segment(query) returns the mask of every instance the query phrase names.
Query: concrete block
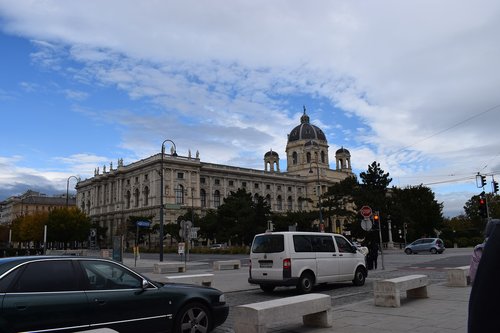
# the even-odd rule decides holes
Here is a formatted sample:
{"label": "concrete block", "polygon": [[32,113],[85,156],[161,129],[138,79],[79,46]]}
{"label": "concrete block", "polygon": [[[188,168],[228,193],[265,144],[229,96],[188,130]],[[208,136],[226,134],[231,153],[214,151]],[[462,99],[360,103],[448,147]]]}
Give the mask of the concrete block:
{"label": "concrete block", "polygon": [[406,292],[407,298],[427,298],[428,296],[427,288],[428,282],[428,277],[425,275],[411,275],[390,279],[375,281],[374,284],[374,302],[376,306],[391,307],[400,307],[401,304],[400,299],[402,292]]}
{"label": "concrete block", "polygon": [[452,268],[447,269],[447,285],[451,287],[467,287],[470,283],[470,267],[468,264],[467,266],[463,266]]}
{"label": "concrete block", "polygon": [[206,286],[211,286],[213,281],[213,278],[214,274],[193,274],[191,275],[184,275],[166,276],[165,279],[167,282],[178,283],[186,283],[199,285]]}
{"label": "concrete block", "polygon": [[239,260],[226,260],[222,261],[214,261],[213,264],[213,268],[214,270],[233,269],[240,269],[241,267],[241,261]]}
{"label": "concrete block", "polygon": [[184,263],[178,262],[161,262],[159,263],[155,263],[154,266],[154,273],[158,273],[158,274],[171,272],[185,272],[185,267]]}

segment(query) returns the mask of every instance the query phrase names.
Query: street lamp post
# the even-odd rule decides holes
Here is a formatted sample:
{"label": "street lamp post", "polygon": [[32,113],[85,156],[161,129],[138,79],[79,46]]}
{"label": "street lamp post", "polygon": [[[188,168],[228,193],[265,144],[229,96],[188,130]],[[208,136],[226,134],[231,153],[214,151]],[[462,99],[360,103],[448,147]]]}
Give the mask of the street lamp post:
{"label": "street lamp post", "polygon": [[175,143],[171,140],[167,139],[163,141],[161,148],[161,159],[160,182],[160,227],[159,232],[160,236],[159,243],[160,248],[159,251],[159,260],[163,262],[163,247],[164,227],[164,203],[163,205],[164,188],[163,165],[165,150],[165,143],[168,142],[172,143],[174,149],[171,156],[177,156]]}
{"label": "street lamp post", "polygon": [[67,184],[66,201],[66,208],[68,208],[69,204],[69,181],[71,178],[75,178],[75,179],[78,183],[80,180],[80,178],[75,176],[69,176],[67,179]]}
{"label": "street lamp post", "polygon": [[[324,232],[324,224],[322,212],[322,205],[321,196],[320,189],[321,191],[319,172],[319,165],[315,160],[316,165],[317,175],[317,190],[319,209],[320,231],[323,232]],[[309,173],[313,173],[312,167],[310,165],[310,168]]]}

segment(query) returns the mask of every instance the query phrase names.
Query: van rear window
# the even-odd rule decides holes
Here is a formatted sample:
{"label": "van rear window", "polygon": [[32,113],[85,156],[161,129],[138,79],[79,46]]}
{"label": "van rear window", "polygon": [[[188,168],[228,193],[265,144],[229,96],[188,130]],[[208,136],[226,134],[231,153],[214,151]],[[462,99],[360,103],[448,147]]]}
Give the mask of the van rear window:
{"label": "van rear window", "polygon": [[254,253],[275,253],[284,251],[284,235],[259,235],[261,236],[256,236],[253,242],[251,251]]}

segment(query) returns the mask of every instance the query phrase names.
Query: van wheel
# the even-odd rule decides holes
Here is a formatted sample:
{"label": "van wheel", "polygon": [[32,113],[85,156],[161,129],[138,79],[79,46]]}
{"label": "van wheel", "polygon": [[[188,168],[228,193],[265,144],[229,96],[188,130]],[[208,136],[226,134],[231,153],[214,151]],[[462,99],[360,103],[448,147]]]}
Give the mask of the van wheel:
{"label": "van wheel", "polygon": [[436,254],[437,253],[437,249],[435,248],[431,248],[430,252],[433,254]]}
{"label": "van wheel", "polygon": [[362,286],[365,284],[366,276],[364,272],[361,268],[358,267],[356,270],[354,277],[354,278],[352,281],[355,286]]}
{"label": "van wheel", "polygon": [[275,287],[276,286],[271,285],[267,285],[261,284],[260,286],[261,290],[262,290],[267,293],[270,293],[274,291]]}
{"label": "van wheel", "polygon": [[310,293],[312,290],[314,282],[314,278],[312,274],[308,273],[304,273],[300,278],[297,288],[300,292],[305,293]]}

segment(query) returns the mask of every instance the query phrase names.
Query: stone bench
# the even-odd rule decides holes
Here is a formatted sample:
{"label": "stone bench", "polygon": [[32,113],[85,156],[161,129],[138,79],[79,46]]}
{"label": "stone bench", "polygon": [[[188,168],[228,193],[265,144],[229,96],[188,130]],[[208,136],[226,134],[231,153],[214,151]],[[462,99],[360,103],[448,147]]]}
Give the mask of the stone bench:
{"label": "stone bench", "polygon": [[211,286],[213,281],[213,278],[214,274],[193,274],[191,275],[183,275],[169,276],[165,277],[166,282],[179,283],[186,283],[199,285],[206,286]]}
{"label": "stone bench", "polygon": [[428,298],[427,288],[428,284],[428,279],[427,275],[410,275],[391,279],[379,280],[374,282],[374,300],[376,306],[393,307],[401,307],[400,297],[401,299],[401,293],[406,291],[407,298]]}
{"label": "stone bench", "polygon": [[331,305],[331,299],[329,295],[312,293],[314,294],[308,294],[277,299],[268,301],[237,306],[233,308],[234,324],[234,333],[265,333],[270,325],[295,319],[302,316],[304,326],[315,327],[331,327],[333,320]]}
{"label": "stone bench", "polygon": [[470,270],[470,266],[468,265],[466,266],[462,266],[458,267],[450,268],[447,269],[447,284],[448,286],[457,287],[465,287],[469,285],[470,283],[470,276],[469,272]]}
{"label": "stone bench", "polygon": [[181,262],[162,262],[158,263],[154,263],[154,273],[158,273],[158,274],[171,272],[169,273],[175,272],[179,273],[180,272],[185,272],[185,264]]}
{"label": "stone bench", "polygon": [[221,261],[214,261],[213,264],[213,268],[214,270],[233,269],[240,269],[241,267],[241,261],[239,260],[225,260]]}

